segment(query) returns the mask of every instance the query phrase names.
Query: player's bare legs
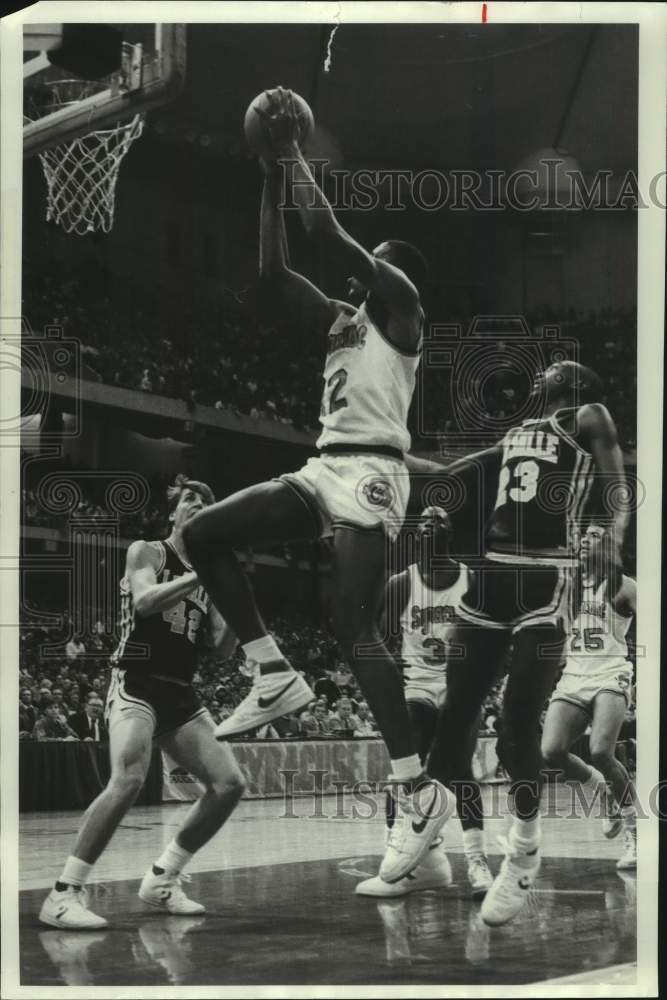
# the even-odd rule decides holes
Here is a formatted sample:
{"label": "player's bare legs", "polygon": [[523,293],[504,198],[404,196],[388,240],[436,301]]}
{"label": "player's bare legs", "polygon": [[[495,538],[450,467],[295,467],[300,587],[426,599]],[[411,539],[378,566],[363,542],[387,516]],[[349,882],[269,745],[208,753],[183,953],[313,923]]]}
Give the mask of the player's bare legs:
{"label": "player's bare legs", "polygon": [[546,767],[558,771],[558,776],[567,781],[576,781],[585,785],[591,777],[591,769],[577,756],[570,752],[570,748],[577,739],[584,734],[589,722],[589,715],[583,708],[562,699],[554,699],[550,704],[545,717],[541,748]]}
{"label": "player's bare legs", "polygon": [[299,539],[314,539],[319,533],[316,516],[305,501],[291,487],[279,482],[267,482],[250,487],[206,508],[184,526],[183,539],[193,566],[211,599],[242,645],[248,661],[256,664],[259,672],[258,683],[231,718],[224,721],[216,730],[218,739],[246,731],[278,716],[305,706],[314,696],[309,686],[292,668],[267,630],[257,607],[251,585],[233,549],[253,545],[271,544]]}
{"label": "player's bare legs", "polygon": [[98,859],[108,844],[122,819],[134,803],[144,784],[150,763],[154,723],[147,717],[143,719],[135,716],[114,725],[109,734],[109,747],[111,767],[110,779],[104,791],[93,801],[84,814],[74,847],[73,856],[90,866]]}
{"label": "player's bare legs", "polygon": [[458,623],[453,631],[450,642],[452,653],[447,665],[447,694],[437,722],[435,737],[428,761],[427,772],[471,801],[473,796],[466,788],[468,776],[472,774],[471,766],[480,708],[493,683],[497,680],[509,642],[509,635],[504,631]]}
{"label": "player's bare legs", "polygon": [[206,508],[183,527],[183,539],[193,567],[212,600],[242,644],[267,636],[267,630],[257,607],[251,585],[233,549],[316,537],[316,528],[304,503],[291,488],[280,482],[267,482],[252,486]]}
{"label": "player's bare legs", "polygon": [[105,789],[91,804],[82,818],[80,830],[73,849],[53,890],[45,900],[40,913],[40,920],[52,926],[82,929],[96,929],[107,926],[107,921],[88,910],[84,888],[91,869],[111,839],[121,821],[136,799],[144,783],[150,762],[154,725],[147,714],[145,718],[134,716],[114,725],[109,734],[111,769],[111,777]]}
{"label": "player's bare legs", "polygon": [[216,740],[214,723],[207,713],[203,713],[171,733],[165,734],[160,740],[161,747],[181,766],[191,773],[204,786],[204,792],[191,808],[173,840],[167,846],[144,876],[139,893],[141,899],[150,905],[182,915],[204,913],[202,905],[186,897],[180,885],[182,871],[193,855],[217,833],[238,804],[244,789],[244,780],[230,749]]}
{"label": "player's bare legs", "polygon": [[413,773],[394,772],[398,778],[416,778],[421,770],[414,736],[406,704],[402,677],[397,664],[381,638],[378,626],[380,606],[384,593],[387,551],[387,540],[383,530],[336,526],[332,566],[332,625],[333,631],[360,686],[387,746],[392,762],[410,759]]}

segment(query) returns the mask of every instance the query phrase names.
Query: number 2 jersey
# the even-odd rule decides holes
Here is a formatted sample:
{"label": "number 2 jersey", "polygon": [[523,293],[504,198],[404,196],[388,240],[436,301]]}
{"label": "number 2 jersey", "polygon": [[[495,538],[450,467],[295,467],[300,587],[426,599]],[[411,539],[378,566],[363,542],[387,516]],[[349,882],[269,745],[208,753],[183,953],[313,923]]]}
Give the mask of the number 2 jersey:
{"label": "number 2 jersey", "polygon": [[582,582],[581,602],[579,611],[570,631],[564,675],[586,675],[632,668],[628,656],[627,635],[633,617],[625,617],[616,611],[607,597],[607,580],[597,586],[590,580],[585,578]]}
{"label": "number 2 jersey", "polygon": [[409,450],[411,441],[407,425],[408,413],[414,391],[421,350],[413,353],[402,351],[388,341],[371,318],[365,302],[355,311],[344,311],[337,317],[328,334],[328,349],[324,373],[324,388],[320,418],[323,429],[316,444],[320,450],[331,446],[357,444],[389,447],[403,453]]}
{"label": "number 2 jersey", "polygon": [[435,682],[439,684],[444,682],[447,654],[447,642],[461,597],[468,587],[468,570],[461,563],[459,575],[451,586],[442,590],[432,590],[423,581],[418,564],[414,563],[407,568],[409,595],[400,618],[402,637],[401,658],[404,664],[404,680],[411,693],[418,693],[421,686],[428,691]]}
{"label": "number 2 jersey", "polygon": [[589,499],[593,483],[594,465],[592,456],[564,429],[562,421],[576,417],[576,410],[560,410],[549,418],[526,420],[519,426],[510,429],[502,440],[502,455],[496,503],[486,527],[486,555],[491,561],[519,564],[523,562],[548,565],[572,565],[578,554],[580,520]]}
{"label": "number 2 jersey", "polygon": [[[130,676],[150,677],[183,685],[191,683],[197,663],[197,642],[201,627],[210,607],[210,599],[202,586],[192,591],[173,607],[142,618],[136,615],[129,580],[125,575],[120,582],[121,607],[120,642],[111,659],[112,666],[125,671]],[[159,553],[160,563],[156,573],[156,583],[165,583],[193,571],[181,559],[169,541],[153,541],[148,543]]]}

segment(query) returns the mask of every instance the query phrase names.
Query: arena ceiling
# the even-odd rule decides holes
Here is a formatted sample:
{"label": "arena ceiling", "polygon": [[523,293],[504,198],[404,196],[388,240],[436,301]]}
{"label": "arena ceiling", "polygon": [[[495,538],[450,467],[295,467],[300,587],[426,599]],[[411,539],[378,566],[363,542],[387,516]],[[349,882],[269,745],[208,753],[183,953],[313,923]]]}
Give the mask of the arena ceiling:
{"label": "arena ceiling", "polygon": [[188,30],[188,70],[185,91],[174,105],[154,115],[154,123],[173,137],[183,136],[199,145],[237,142],[247,102],[262,89],[279,83],[296,90],[310,101],[321,129],[313,151],[346,162],[386,167],[414,167],[508,169],[539,148],[558,146],[576,157],[586,173],[600,168],[622,173],[636,167],[638,34],[634,25],[342,25],[332,39],[330,72],[323,71],[330,25],[189,25]]}

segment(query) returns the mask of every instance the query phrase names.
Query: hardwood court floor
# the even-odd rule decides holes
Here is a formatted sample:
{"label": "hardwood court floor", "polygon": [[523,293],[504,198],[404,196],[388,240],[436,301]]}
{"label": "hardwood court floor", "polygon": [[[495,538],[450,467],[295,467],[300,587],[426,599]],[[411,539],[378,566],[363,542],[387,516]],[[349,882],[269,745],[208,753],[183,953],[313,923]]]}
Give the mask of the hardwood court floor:
{"label": "hardwood court floor", "polygon": [[[137,897],[138,879],[176,829],[188,807],[174,804],[132,810],[95,870],[90,907],[109,918],[110,927],[100,932],[64,932],[39,925],[37,914],[45,891],[59,872],[79,822],[74,813],[31,814],[21,818],[20,965],[23,985],[89,985],[432,984],[523,984],[574,976],[574,981],[632,983],[636,956],[635,876],[614,869],[621,842],[604,840],[598,820],[553,818],[544,821],[544,861],[536,889],[518,920],[492,931],[479,921],[479,906],[469,899],[458,821],[450,822],[445,832],[456,884],[446,890],[416,893],[399,899],[378,900],[354,896],[355,882],[377,870],[382,841],[382,813],[354,818],[333,799],[306,799],[287,807],[283,800],[243,802],[227,828],[193,860],[187,893],[207,906],[206,916],[191,918],[166,916],[146,908]],[[506,825],[500,817],[487,823],[487,841],[493,872],[501,861],[496,838]]]}

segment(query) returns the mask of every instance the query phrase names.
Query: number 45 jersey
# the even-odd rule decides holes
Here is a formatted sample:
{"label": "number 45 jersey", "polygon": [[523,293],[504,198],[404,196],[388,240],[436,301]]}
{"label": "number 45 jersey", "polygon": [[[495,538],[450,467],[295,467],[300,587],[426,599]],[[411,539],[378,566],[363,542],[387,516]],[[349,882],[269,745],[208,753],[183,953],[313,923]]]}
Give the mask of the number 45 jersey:
{"label": "number 45 jersey", "polygon": [[408,566],[409,595],[400,619],[402,634],[401,658],[404,664],[404,676],[407,699],[432,703],[438,707],[444,696],[446,678],[447,642],[454,622],[461,597],[468,587],[468,570],[461,563],[459,575],[453,585],[443,590],[432,590],[424,583],[417,563]]}
{"label": "number 45 jersey", "polygon": [[580,521],[590,495],[593,483],[594,465],[592,457],[563,427],[563,420],[573,423],[577,410],[561,410],[549,418],[528,420],[509,430],[502,441],[502,458],[496,502],[486,529],[486,556],[492,561],[516,564],[572,565],[578,555]]}
{"label": "number 45 jersey", "polygon": [[[210,599],[202,586],[192,591],[176,605],[168,610],[144,617],[136,616],[129,581],[125,576],[120,583],[121,602],[120,643],[111,658],[111,665],[132,674],[186,684],[191,684],[197,661],[197,642],[201,626],[209,611]],[[148,543],[156,549],[160,556],[160,564],[156,573],[156,583],[165,583],[191,572],[191,568],[184,564],[168,541],[154,541]]]}

